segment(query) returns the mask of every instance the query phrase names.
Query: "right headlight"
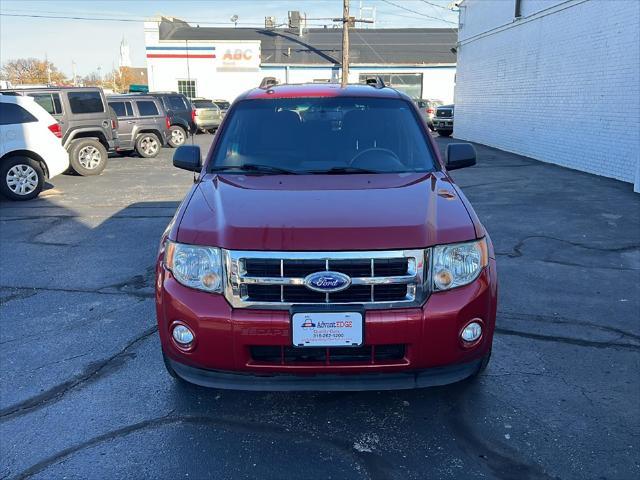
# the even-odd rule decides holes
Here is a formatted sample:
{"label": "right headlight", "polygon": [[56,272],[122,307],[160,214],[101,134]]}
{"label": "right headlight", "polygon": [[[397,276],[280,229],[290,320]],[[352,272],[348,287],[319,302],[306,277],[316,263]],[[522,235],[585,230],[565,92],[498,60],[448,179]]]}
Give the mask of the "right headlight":
{"label": "right headlight", "polygon": [[434,246],[431,264],[431,276],[433,283],[433,287],[435,291],[442,291],[469,284],[477,278],[482,270],[488,263],[488,251],[485,238],[470,242]]}
{"label": "right headlight", "polygon": [[193,288],[210,292],[220,293],[222,290],[222,265],[220,249],[211,247],[183,244],[167,240],[165,250],[165,266],[172,272],[175,279],[183,285]]}

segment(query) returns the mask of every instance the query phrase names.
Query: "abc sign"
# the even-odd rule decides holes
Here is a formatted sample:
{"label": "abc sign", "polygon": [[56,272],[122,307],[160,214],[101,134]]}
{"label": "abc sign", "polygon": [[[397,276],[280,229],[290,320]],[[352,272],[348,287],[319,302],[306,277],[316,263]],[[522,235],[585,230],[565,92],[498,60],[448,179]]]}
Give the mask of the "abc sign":
{"label": "abc sign", "polygon": [[248,61],[252,59],[253,53],[251,49],[237,49],[233,50],[229,49],[225,51],[223,57],[223,61]]}

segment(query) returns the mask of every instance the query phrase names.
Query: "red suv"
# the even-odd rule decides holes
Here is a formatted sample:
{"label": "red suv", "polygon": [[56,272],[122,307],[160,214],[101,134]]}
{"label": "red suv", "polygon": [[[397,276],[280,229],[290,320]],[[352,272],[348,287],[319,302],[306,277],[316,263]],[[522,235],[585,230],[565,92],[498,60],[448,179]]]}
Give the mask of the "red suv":
{"label": "red suv", "polygon": [[198,146],[182,146],[174,153],[174,165],[200,174],[163,235],[157,261],[157,318],[165,363],[170,375],[204,386],[253,390],[334,390],[401,389],[446,384],[476,375],[486,366],[490,356],[496,315],[497,285],[495,256],[489,236],[447,171],[475,164],[475,149],[469,144],[448,144],[444,163],[414,103],[406,95],[380,85],[317,85],[275,86],[249,91],[231,105],[203,165]]}

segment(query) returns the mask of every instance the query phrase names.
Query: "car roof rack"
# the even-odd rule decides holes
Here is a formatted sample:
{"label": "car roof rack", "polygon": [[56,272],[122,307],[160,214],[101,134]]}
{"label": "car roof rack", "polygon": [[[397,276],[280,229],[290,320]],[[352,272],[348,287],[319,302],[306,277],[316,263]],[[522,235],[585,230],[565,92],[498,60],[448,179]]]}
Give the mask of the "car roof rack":
{"label": "car roof rack", "polygon": [[366,84],[378,89],[383,88],[387,87],[386,86],[384,82],[380,76],[370,76],[372,77],[367,77],[365,81]]}
{"label": "car roof rack", "polygon": [[259,86],[260,89],[268,89],[278,84],[278,80],[274,77],[264,77],[261,82]]}

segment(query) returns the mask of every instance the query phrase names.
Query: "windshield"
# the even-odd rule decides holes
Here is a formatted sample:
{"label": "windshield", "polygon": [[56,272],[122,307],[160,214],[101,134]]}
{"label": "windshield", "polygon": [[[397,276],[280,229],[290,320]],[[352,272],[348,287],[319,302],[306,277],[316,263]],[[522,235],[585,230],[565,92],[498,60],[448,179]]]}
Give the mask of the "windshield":
{"label": "windshield", "polygon": [[230,103],[227,101],[215,101],[214,103],[221,109],[226,110],[230,107]]}
{"label": "windshield", "polygon": [[366,98],[328,98],[324,97],[264,100],[243,100],[234,107],[209,166],[209,171],[224,171],[242,173],[242,166],[247,165],[247,171],[256,171],[255,167],[260,165],[262,172],[313,173],[389,173],[434,171],[435,166],[426,135],[421,128],[410,103],[400,99]]}
{"label": "windshield", "polygon": [[192,100],[192,104],[193,104],[195,108],[216,108],[211,100]]}

